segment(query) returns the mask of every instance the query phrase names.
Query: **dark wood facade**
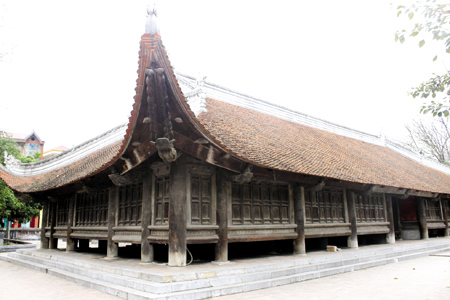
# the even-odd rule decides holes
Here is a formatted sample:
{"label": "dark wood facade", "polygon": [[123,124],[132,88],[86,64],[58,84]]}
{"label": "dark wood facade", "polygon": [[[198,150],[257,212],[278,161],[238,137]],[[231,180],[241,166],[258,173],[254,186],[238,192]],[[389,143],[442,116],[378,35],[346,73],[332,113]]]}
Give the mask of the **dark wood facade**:
{"label": "dark wood facade", "polygon": [[[153,261],[153,244],[170,244],[175,238],[179,244],[182,236],[182,243],[176,246],[182,254],[172,265],[186,265],[185,250],[189,244],[216,244],[216,261],[227,261],[227,243],[261,241],[292,240],[294,244],[294,253],[305,254],[304,241],[309,238],[338,237],[348,237],[348,247],[358,247],[358,235],[386,235],[386,241],[392,243],[395,225],[394,210],[392,198],[398,196],[385,193],[367,194],[360,190],[326,185],[319,189],[311,188],[310,184],[295,182],[269,181],[256,175],[248,182],[236,182],[230,172],[183,154],[183,161],[177,161],[183,177],[180,184],[174,186],[172,181],[180,178],[172,175],[173,164],[147,161],[142,168],[148,169],[144,176],[135,176],[136,180],[123,185],[115,185],[91,192],[83,190],[47,201],[44,209],[45,231],[41,241],[51,248],[56,248],[56,239],[65,238],[68,242],[68,250],[75,250],[75,245],[86,246],[86,241],[92,239],[109,242],[107,257],[117,257],[117,245],[121,242],[140,244],[142,249],[142,260],[148,262]],[[416,197],[418,216],[422,205],[425,218],[414,220],[427,230],[443,229],[448,237],[448,216],[450,207],[448,199]],[[173,198],[185,194],[185,201],[180,201],[177,211],[171,210]],[[405,216],[411,215],[410,206],[406,206]],[[170,235],[176,229],[176,238]]]}

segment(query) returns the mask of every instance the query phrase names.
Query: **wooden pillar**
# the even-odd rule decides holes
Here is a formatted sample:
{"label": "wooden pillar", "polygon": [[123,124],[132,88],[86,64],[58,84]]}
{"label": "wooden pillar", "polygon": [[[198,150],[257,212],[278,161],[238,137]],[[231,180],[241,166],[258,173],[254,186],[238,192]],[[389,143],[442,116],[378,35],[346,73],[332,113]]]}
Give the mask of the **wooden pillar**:
{"label": "wooden pillar", "polygon": [[109,187],[108,202],[108,225],[107,248],[107,258],[114,258],[118,256],[118,244],[112,240],[114,234],[113,227],[116,226],[116,209],[119,199],[119,189],[117,186]]}
{"label": "wooden pillar", "polygon": [[386,216],[387,220],[389,223],[389,232],[386,237],[386,242],[389,244],[394,244],[395,242],[395,231],[394,218],[392,202],[392,196],[390,195],[383,194],[384,202],[386,206]]}
{"label": "wooden pillar", "polygon": [[416,205],[419,222],[419,224],[421,235],[421,239],[427,239],[429,238],[428,231],[428,227],[426,217],[425,204],[425,200],[424,198],[416,197]]}
{"label": "wooden pillar", "polygon": [[396,200],[392,199],[392,202],[394,210],[395,218],[394,216],[395,223],[395,227],[397,231],[399,236],[399,240],[402,240],[403,233],[402,232],[401,214],[400,209],[400,199],[398,198],[394,199]]}
{"label": "wooden pillar", "polygon": [[228,204],[231,200],[231,182],[228,181],[225,176],[225,171],[219,169],[217,173],[217,224],[219,227],[217,232],[219,239],[215,249],[215,262],[228,262]]}
{"label": "wooden pillar", "polygon": [[143,181],[142,211],[141,224],[142,228],[141,243],[141,262],[146,263],[150,263],[154,261],[154,254],[153,245],[149,243],[148,238],[150,232],[148,228],[151,222],[152,207],[151,206],[152,182],[152,173],[150,173]]}
{"label": "wooden pillar", "polygon": [[356,207],[355,206],[356,196],[354,192],[350,191],[348,193],[344,193],[344,197],[347,201],[348,215],[350,226],[351,231],[351,235],[348,238],[348,243],[347,243],[349,248],[358,248],[357,229]]}
{"label": "wooden pillar", "polygon": [[169,211],[169,254],[168,265],[173,267],[186,266],[186,246],[187,224],[186,211],[187,213],[187,190],[186,183],[187,169],[185,156],[181,155],[176,161],[171,164],[169,194],[170,198]]}
{"label": "wooden pillar", "polygon": [[76,194],[70,198],[68,202],[69,207],[68,212],[67,228],[66,247],[66,251],[74,251],[76,242],[75,240],[71,238],[72,229],[74,220],[74,213],[75,205],[77,194]]}
{"label": "wooden pillar", "polygon": [[40,248],[43,249],[48,249],[49,247],[49,240],[45,235],[45,229],[48,223],[49,211],[49,200],[44,200],[43,203],[43,210],[41,224],[41,243]]}
{"label": "wooden pillar", "polygon": [[443,217],[445,225],[445,230],[444,237],[448,237],[450,234],[449,224],[448,217],[449,217],[447,211],[448,206],[450,205],[449,200],[442,200],[441,198],[441,204],[443,215]]}
{"label": "wooden pillar", "polygon": [[54,238],[54,236],[56,223],[57,211],[57,202],[54,202],[52,201],[48,204],[50,205],[52,209],[50,210],[51,214],[50,234],[49,245],[49,249],[57,249],[58,238]]}
{"label": "wooden pillar", "polygon": [[297,225],[296,233],[297,231],[298,236],[296,240],[294,240],[294,254],[306,255],[305,232],[305,225],[306,221],[305,210],[305,194],[304,187],[296,184],[294,187],[294,202],[295,222]]}

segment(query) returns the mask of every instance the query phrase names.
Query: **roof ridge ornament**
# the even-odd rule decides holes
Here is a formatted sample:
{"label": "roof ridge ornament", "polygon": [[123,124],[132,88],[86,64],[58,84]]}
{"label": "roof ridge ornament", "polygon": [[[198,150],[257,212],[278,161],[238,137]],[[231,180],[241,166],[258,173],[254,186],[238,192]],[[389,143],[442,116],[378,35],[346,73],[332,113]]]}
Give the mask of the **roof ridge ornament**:
{"label": "roof ridge ornament", "polygon": [[159,34],[159,28],[157,22],[157,14],[156,5],[154,4],[152,10],[150,3],[147,8],[147,19],[146,23],[145,32],[147,34]]}

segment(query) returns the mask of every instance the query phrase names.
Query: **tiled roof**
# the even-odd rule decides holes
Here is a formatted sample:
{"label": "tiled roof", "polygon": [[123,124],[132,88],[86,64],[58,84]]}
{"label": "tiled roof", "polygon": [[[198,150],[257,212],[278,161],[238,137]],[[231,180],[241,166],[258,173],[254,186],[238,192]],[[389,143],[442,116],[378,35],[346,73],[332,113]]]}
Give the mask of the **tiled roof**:
{"label": "tiled roof", "polygon": [[109,145],[100,150],[69,165],[51,171],[47,173],[30,177],[21,177],[13,175],[6,169],[0,165],[0,177],[11,187],[20,192],[32,192],[48,190],[72,183],[73,182],[86,177],[94,173],[97,173],[106,167],[111,160],[116,156],[120,149],[121,141]]}
{"label": "tiled roof", "polygon": [[398,153],[387,148],[304,125],[284,120],[252,110],[208,98],[206,112],[202,112],[199,116],[200,121],[211,134],[230,152],[246,161],[265,167],[279,170],[368,184],[373,184],[433,192],[450,193],[450,176],[415,162]]}

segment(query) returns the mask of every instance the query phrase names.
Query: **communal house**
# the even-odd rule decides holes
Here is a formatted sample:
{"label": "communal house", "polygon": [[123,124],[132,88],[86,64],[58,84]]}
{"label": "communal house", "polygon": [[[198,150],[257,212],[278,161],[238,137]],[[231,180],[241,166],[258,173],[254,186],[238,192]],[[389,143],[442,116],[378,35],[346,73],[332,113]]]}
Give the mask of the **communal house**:
{"label": "communal house", "polygon": [[356,248],[361,240],[394,243],[396,239],[425,239],[431,236],[449,236],[448,215],[450,211],[450,172],[447,167],[418,159],[404,149],[378,137],[351,130],[280,107],[174,71],[170,63],[155,22],[156,14],[150,10],[147,20],[146,30],[141,39],[136,94],[128,123],[117,127],[70,150],[33,164],[22,164],[9,157],[5,168],[0,165],[0,177],[21,197],[27,197],[44,204],[41,236],[42,248],[57,248],[58,239],[67,239],[66,251],[82,251],[88,248],[90,240],[97,240],[109,259],[119,256],[119,242],[140,245],[141,262],[152,262],[161,243],[168,245],[168,266],[185,266],[190,245],[208,245],[216,262],[228,261],[229,244],[263,241],[290,242],[293,254],[306,254],[306,242],[314,240],[325,241],[337,237],[345,241],[348,247]]}

